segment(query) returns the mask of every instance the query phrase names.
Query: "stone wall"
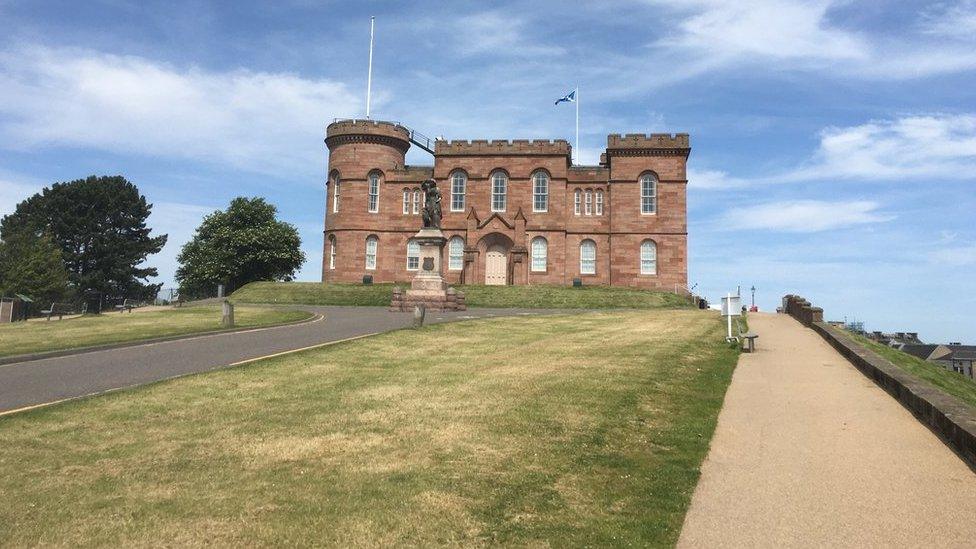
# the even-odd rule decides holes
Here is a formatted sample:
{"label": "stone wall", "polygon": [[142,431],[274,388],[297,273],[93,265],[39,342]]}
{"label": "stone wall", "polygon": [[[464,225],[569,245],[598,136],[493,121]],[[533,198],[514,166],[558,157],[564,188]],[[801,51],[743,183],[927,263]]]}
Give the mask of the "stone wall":
{"label": "stone wall", "polygon": [[822,309],[811,306],[808,301],[799,296],[789,295],[784,297],[784,311],[815,331],[865,375],[896,399],[920,421],[927,426],[948,445],[972,468],[976,469],[976,410],[954,397],[909,374],[882,357],[858,343],[842,330],[831,326],[822,320]]}

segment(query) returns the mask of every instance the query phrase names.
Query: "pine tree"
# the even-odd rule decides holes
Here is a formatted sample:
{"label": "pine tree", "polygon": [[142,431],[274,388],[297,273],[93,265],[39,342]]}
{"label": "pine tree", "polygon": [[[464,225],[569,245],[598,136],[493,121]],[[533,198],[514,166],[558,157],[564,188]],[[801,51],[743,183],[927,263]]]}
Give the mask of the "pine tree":
{"label": "pine tree", "polygon": [[15,294],[23,294],[39,303],[48,304],[65,299],[68,289],[68,277],[60,249],[48,234],[37,235],[27,230],[8,235],[0,244],[0,294],[11,296]]}

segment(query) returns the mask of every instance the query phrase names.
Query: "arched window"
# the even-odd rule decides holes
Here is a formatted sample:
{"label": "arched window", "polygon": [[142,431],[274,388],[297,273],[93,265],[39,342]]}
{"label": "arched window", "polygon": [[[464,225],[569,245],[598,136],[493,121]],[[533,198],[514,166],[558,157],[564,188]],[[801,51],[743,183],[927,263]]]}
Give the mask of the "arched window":
{"label": "arched window", "polygon": [[604,194],[603,190],[597,190],[595,197],[595,215],[603,215],[604,198]]}
{"label": "arched window", "polygon": [[421,193],[420,189],[413,189],[413,195],[412,214],[419,214],[420,212]]}
{"label": "arched window", "polygon": [[580,274],[596,274],[596,243],[592,240],[586,239],[581,242],[580,247]]}
{"label": "arched window", "polygon": [[457,170],[451,174],[451,195],[450,210],[456,212],[462,212],[465,208],[465,199],[467,174],[461,170]]}
{"label": "arched window", "polygon": [[336,261],[336,250],[337,240],[334,235],[330,235],[329,238],[330,249],[329,252],[329,269],[331,270],[335,269]]}
{"label": "arched window", "polygon": [[449,254],[448,270],[462,270],[463,266],[463,254],[464,242],[463,238],[459,236],[455,236],[450,239],[448,248]]}
{"label": "arched window", "polygon": [[534,173],[532,177],[533,185],[533,212],[546,212],[548,209],[549,187],[549,175],[545,171],[539,170]]}
{"label": "arched window", "polygon": [[581,215],[581,191],[578,187],[574,193],[574,215]]}
{"label": "arched window", "polygon": [[657,178],[652,174],[645,174],[640,177],[641,197],[641,214],[652,214],[656,213],[657,202],[656,201],[657,195],[656,191],[657,185]]}
{"label": "arched window", "polygon": [[585,215],[592,215],[592,207],[593,193],[592,189],[587,189],[585,192],[585,204],[584,211]]}
{"label": "arched window", "polygon": [[408,188],[404,188],[402,191],[403,195],[402,208],[402,213],[405,215],[410,213],[411,195],[411,190]]}
{"label": "arched window", "polygon": [[407,261],[406,266],[407,270],[418,270],[419,266],[420,247],[418,242],[414,239],[410,239],[407,243]]}
{"label": "arched window", "polygon": [[332,211],[335,213],[339,212],[340,204],[340,176],[338,172],[334,172],[332,177],[333,191],[333,206]]}
{"label": "arched window", "polygon": [[547,249],[548,247],[546,238],[539,236],[531,240],[531,270],[534,272],[545,272],[547,269]]}
{"label": "arched window", "polygon": [[504,172],[496,171],[491,176],[492,185],[491,200],[491,212],[502,212],[506,211],[507,203],[507,191],[508,177]]}
{"label": "arched window", "polygon": [[366,238],[365,261],[365,268],[368,270],[376,270],[377,256],[378,239],[376,235],[371,235]]}
{"label": "arched window", "polygon": [[644,275],[656,275],[657,247],[656,243],[652,240],[646,240],[641,243],[640,252],[640,272]]}
{"label": "arched window", "polygon": [[371,172],[368,176],[368,212],[373,213],[378,212],[380,181],[380,173],[376,172]]}

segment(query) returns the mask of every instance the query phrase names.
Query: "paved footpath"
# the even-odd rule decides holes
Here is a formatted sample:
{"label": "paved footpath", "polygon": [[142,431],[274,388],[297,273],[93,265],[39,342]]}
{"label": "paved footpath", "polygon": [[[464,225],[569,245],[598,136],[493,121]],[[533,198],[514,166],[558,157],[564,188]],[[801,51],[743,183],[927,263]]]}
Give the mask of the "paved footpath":
{"label": "paved footpath", "polygon": [[787,315],[754,314],[749,317],[750,328],[760,335],[756,354],[742,354],[719,417],[717,429],[678,542],[678,547],[891,547],[976,547],[976,475],[940,440],[891,397],[853,367],[816,334]]}
{"label": "paved footpath", "polygon": [[[299,306],[324,317],[320,320],[294,325],[250,330],[242,332],[206,335],[165,342],[145,344],[115,349],[89,352],[40,360],[0,365],[0,414],[24,408],[224,367],[255,358],[359,336],[407,327],[412,324],[412,313],[392,313],[381,307],[327,307]],[[474,309],[460,312],[428,312],[427,322],[432,323],[498,316],[543,314],[568,311],[513,309]]]}

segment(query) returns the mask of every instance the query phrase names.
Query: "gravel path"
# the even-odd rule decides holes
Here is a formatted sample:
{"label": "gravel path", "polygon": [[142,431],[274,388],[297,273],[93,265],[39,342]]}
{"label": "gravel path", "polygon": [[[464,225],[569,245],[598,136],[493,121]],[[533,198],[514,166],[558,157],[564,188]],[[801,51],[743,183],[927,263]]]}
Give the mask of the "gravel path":
{"label": "gravel path", "polygon": [[870,547],[884,546],[921,547],[975,547],[976,539],[976,476],[953,452],[897,402],[859,372],[813,332],[786,315],[751,314],[749,327],[759,335],[756,354],[742,354],[725,400],[717,428],[677,546],[682,547],[778,547],[789,546]]}

